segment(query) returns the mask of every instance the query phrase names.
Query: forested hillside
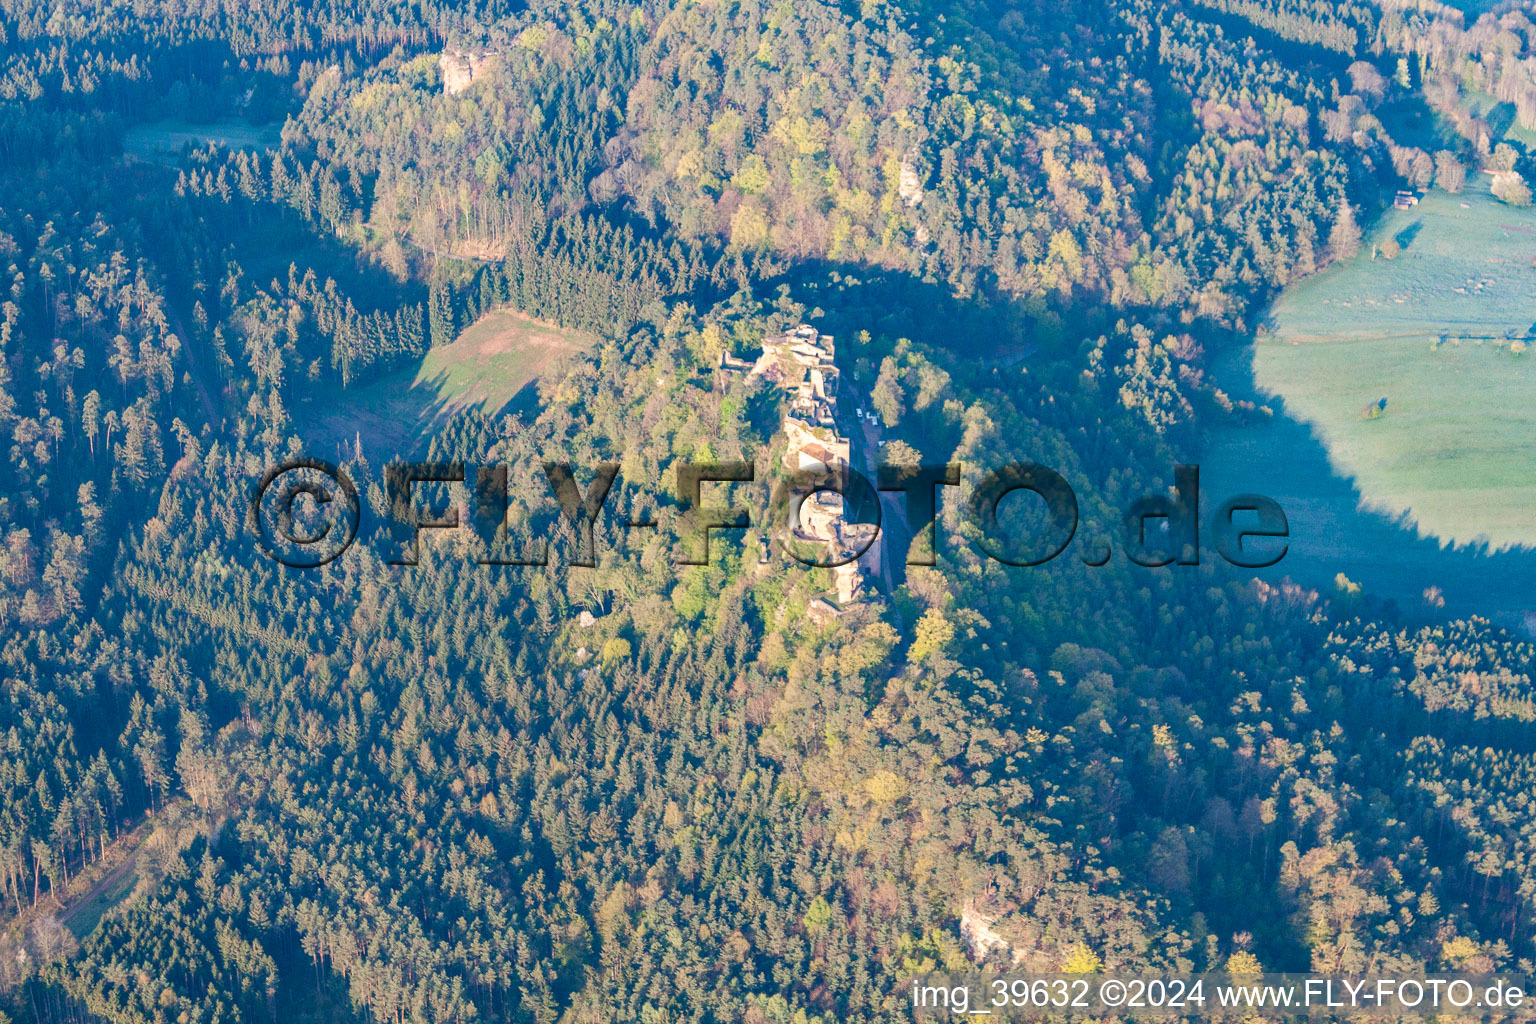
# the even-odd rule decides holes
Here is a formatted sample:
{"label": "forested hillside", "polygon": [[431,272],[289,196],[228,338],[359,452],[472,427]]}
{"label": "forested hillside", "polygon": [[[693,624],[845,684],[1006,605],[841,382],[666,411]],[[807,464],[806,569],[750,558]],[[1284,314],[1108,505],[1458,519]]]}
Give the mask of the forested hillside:
{"label": "forested hillside", "polygon": [[[1239,954],[1275,971],[1533,970],[1536,912],[1528,806],[1536,743],[1535,648],[1504,625],[1399,609],[1340,579],[1337,589],[1257,582],[1227,564],[1086,567],[1077,552],[1032,569],[989,560],[948,493],[938,521],[939,564],[896,571],[885,593],[824,624],[807,612],[831,572],[758,557],[758,535],[715,534],[710,566],[675,564],[695,518],[675,497],[674,462],[754,461],[760,486],[733,492],[762,521],[781,443],[776,398],[715,368],[802,320],[835,337],[846,402],[873,409],[891,456],[985,468],[1028,457],[1065,473],[1079,494],[1083,538],[1116,537],[1120,509],[1163,489],[1210,423],[1267,414],[1211,382],[1210,359],[1254,331],[1275,291],[1359,249],[1363,229],[1400,189],[1460,189],[1485,170],[1506,202],[1530,202],[1533,20],[1511,5],[1471,23],[1448,6],[1326,1],[705,2],[124,4],[3,0],[0,15],[0,418],[11,480],[0,497],[0,999],[10,1019],[44,1021],[746,1021],[763,1024],[906,1020],[905,979],[933,966],[1218,970]],[[430,458],[511,466],[502,555],[551,541],[549,566],[490,566],[468,529],[423,540],[420,566],[388,564],[383,465],[402,455],[359,428],[339,450],[315,426],[496,309],[599,339],[501,410],[456,410],[418,440]],[[296,453],[337,460],[362,489],[364,536],[325,568],[289,569],[263,554],[246,523],[251,490],[266,468]],[[541,462],[621,466],[585,569]],[[151,145],[232,125],[272,132],[273,145]],[[1515,111],[1498,125],[1466,106],[1485,92]]]}

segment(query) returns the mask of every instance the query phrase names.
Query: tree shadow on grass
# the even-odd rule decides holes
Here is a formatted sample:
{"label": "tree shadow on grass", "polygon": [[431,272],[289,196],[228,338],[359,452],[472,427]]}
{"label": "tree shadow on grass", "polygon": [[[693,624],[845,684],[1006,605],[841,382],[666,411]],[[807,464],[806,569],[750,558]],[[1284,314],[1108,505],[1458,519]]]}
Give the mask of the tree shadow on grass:
{"label": "tree shadow on grass", "polygon": [[[1407,515],[1395,517],[1362,506],[1363,495],[1353,480],[1339,476],[1331,466],[1326,448],[1311,425],[1285,415],[1282,399],[1262,392],[1253,376],[1253,345],[1225,353],[1214,369],[1217,382],[1236,399],[1248,399],[1276,410],[1272,419],[1254,413],[1247,423],[1220,425],[1208,431],[1201,454],[1203,507],[1212,510],[1229,496],[1245,492],[1265,494],[1280,503],[1290,523],[1290,548],[1281,562],[1269,569],[1243,570],[1273,583],[1286,578],[1332,594],[1337,573],[1362,586],[1366,596],[1392,602],[1410,620],[1429,621],[1450,616],[1482,615],[1510,628],[1526,629],[1526,615],[1536,611],[1536,550],[1528,548],[1493,550],[1486,543],[1455,546],[1421,534]],[[1445,603],[1443,608],[1426,603],[1424,590],[1439,587]]]}
{"label": "tree shadow on grass", "polygon": [[404,459],[425,459],[433,439],[443,433],[455,419],[472,414],[494,420],[507,416],[526,422],[538,417],[546,402],[541,382],[556,379],[589,353],[570,352],[555,357],[507,397],[490,400],[478,397],[478,381],[466,387],[463,381],[453,381],[448,368],[440,368],[428,376],[422,376],[422,359],[372,378],[343,389],[333,384],[314,388],[296,402],[292,414],[301,436],[316,447],[312,453],[327,458],[351,456],[357,446],[373,464]]}
{"label": "tree shadow on grass", "polygon": [[1422,230],[1423,226],[1422,220],[1416,220],[1394,235],[1394,239],[1403,251],[1407,251]]}
{"label": "tree shadow on grass", "polygon": [[1505,136],[1515,122],[1517,114],[1514,104],[1509,102],[1499,102],[1490,107],[1484,114],[1484,119],[1489,125],[1492,138],[1501,139]]}
{"label": "tree shadow on grass", "polygon": [[457,417],[476,412],[487,416],[538,410],[537,380],[526,385],[509,401],[494,408],[471,402],[461,402],[448,394],[448,373],[444,370],[429,378],[416,379],[416,366],[391,372],[382,378],[343,389],[315,391],[296,404],[293,414],[301,436],[316,447],[313,453],[324,458],[351,457],[355,445],[373,463],[426,458],[432,439]]}

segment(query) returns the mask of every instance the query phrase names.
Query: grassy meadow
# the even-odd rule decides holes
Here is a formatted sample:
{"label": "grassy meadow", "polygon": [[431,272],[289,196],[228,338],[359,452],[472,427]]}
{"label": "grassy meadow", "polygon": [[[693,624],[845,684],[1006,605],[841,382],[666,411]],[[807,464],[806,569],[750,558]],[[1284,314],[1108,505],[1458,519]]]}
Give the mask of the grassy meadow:
{"label": "grassy meadow", "polygon": [[[1413,521],[1420,534],[1459,544],[1536,545],[1536,460],[1528,457],[1536,424],[1536,348],[1527,351],[1536,318],[1536,212],[1501,205],[1479,187],[1457,196],[1431,192],[1416,209],[1388,212],[1356,257],[1286,291],[1276,304],[1254,348],[1253,373],[1260,390],[1282,398],[1288,414],[1313,426],[1339,475],[1354,479],[1368,507]],[[1390,239],[1401,245],[1401,253],[1389,260],[1378,249]],[[1369,415],[1368,406],[1384,397],[1388,402],[1380,415]]]}
{"label": "grassy meadow", "polygon": [[430,350],[417,366],[400,369],[370,383],[349,388],[338,401],[311,411],[309,417],[319,437],[338,442],[360,436],[367,454],[389,456],[409,454],[432,428],[459,412],[474,409],[491,414],[505,408],[527,386],[594,346],[596,337],[536,321],[505,309],[490,313],[463,331],[452,343]]}
{"label": "grassy meadow", "polygon": [[[1207,435],[1198,457],[1206,512],[1233,493],[1258,492],[1277,499],[1289,518],[1291,539],[1286,557],[1272,569],[1244,573],[1275,581],[1288,577],[1330,593],[1338,573],[1411,613],[1435,614],[1424,598],[1426,588],[1437,588],[1451,614],[1483,614],[1509,625],[1536,629],[1536,460],[1530,456],[1536,424],[1536,346],[1522,354],[1513,341],[1529,334],[1536,319],[1536,211],[1512,209],[1490,198],[1483,178],[1459,196],[1432,192],[1415,209],[1388,212],[1365,240],[1360,255],[1284,291],[1254,342],[1222,351],[1210,367],[1219,386],[1270,411],[1232,417]],[[1378,249],[1389,238],[1402,248],[1390,261]],[[1385,396],[1388,405],[1380,416],[1367,416],[1367,407]]]}
{"label": "grassy meadow", "polygon": [[148,161],[164,161],[178,154],[187,143],[197,147],[214,142],[231,149],[251,148],[262,149],[276,146],[279,141],[281,126],[276,124],[257,127],[241,120],[228,119],[206,124],[178,121],[166,121],[135,126],[127,130],[124,137],[124,150],[129,156]]}
{"label": "grassy meadow", "polygon": [[1449,6],[1461,11],[1466,17],[1466,23],[1468,27],[1484,14],[1499,6],[1502,0],[1450,0]]}
{"label": "grassy meadow", "polygon": [[501,310],[489,314],[465,330],[452,344],[429,351],[415,374],[413,383],[433,385],[442,399],[457,408],[475,406],[484,411],[494,411],[506,405],[519,391],[566,358],[586,352],[597,341],[593,336],[525,318],[513,312]]}
{"label": "grassy meadow", "polygon": [[1499,101],[1488,93],[1477,90],[1465,89],[1462,95],[1462,106],[1474,116],[1483,118],[1489,125],[1495,139],[1516,141],[1529,148],[1536,145],[1536,132],[1517,123],[1514,104]]}

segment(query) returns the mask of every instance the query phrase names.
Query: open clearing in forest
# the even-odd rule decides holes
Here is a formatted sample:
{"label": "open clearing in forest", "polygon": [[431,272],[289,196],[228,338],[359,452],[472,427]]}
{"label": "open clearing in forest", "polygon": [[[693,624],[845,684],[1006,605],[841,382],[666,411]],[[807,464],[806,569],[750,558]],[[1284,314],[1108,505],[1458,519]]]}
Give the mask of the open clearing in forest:
{"label": "open clearing in forest", "polygon": [[340,444],[361,435],[369,459],[410,454],[433,427],[460,412],[472,409],[492,414],[508,406],[521,391],[596,346],[596,336],[568,330],[503,309],[490,313],[462,332],[452,343],[430,350],[417,366],[399,369],[380,379],[348,389],[339,400],[311,412],[317,435]]}
{"label": "open clearing in forest", "polygon": [[1474,116],[1483,118],[1489,126],[1495,141],[1508,140],[1518,142],[1527,148],[1536,146],[1536,131],[1523,127],[1518,123],[1514,104],[1500,101],[1488,93],[1464,85],[1461,94],[1461,106]]}
{"label": "open clearing in forest", "polygon": [[456,409],[474,406],[485,412],[503,408],[523,388],[567,358],[587,351],[597,342],[595,337],[579,332],[569,331],[504,310],[490,313],[461,333],[452,344],[429,351],[415,375],[413,386],[428,384],[436,389],[441,400]]}
{"label": "open clearing in forest", "polygon": [[186,143],[198,148],[214,141],[230,149],[254,148],[261,149],[277,146],[280,140],[280,125],[254,126],[242,120],[226,119],[207,124],[197,124],[181,121],[165,121],[134,126],[124,133],[124,152],[129,156],[144,160],[163,161],[180,153]]}
{"label": "open clearing in forest", "polygon": [[[1290,549],[1279,565],[1250,573],[1272,581],[1287,577],[1329,592],[1338,572],[1413,614],[1435,614],[1421,594],[1430,585],[1442,589],[1446,613],[1488,615],[1506,624],[1534,628],[1536,617],[1536,347],[1519,354],[1507,335],[1526,336],[1536,320],[1536,211],[1512,209],[1490,198],[1484,178],[1459,196],[1431,193],[1414,209],[1389,212],[1364,242],[1360,256],[1289,288],[1279,297],[1257,342],[1220,352],[1210,367],[1216,382],[1235,396],[1271,406],[1277,415],[1234,417],[1208,432],[1200,455],[1202,495],[1209,506],[1237,492],[1259,492],[1278,500],[1290,520]],[[1397,259],[1371,258],[1372,246],[1391,238],[1404,247]],[[1365,407],[1384,396],[1389,402],[1381,417],[1366,418]]]}
{"label": "open clearing in forest", "polygon": [[139,850],[135,848],[85,895],[71,905],[60,917],[61,922],[75,937],[77,941],[82,940],[93,931],[109,911],[121,901],[134,887],[138,879],[136,870]]}
{"label": "open clearing in forest", "polygon": [[1492,10],[1500,4],[1503,0],[1451,0],[1450,6],[1463,12],[1466,16],[1466,23],[1469,28],[1482,15]]}
{"label": "open clearing in forest", "polygon": [[[1421,534],[1456,543],[1486,543],[1495,548],[1536,544],[1536,458],[1531,457],[1536,421],[1536,293],[1536,211],[1512,208],[1495,201],[1480,183],[1459,196],[1431,192],[1415,209],[1390,211],[1362,246],[1361,254],[1289,289],[1278,300],[1254,348],[1253,375],[1260,390],[1282,398],[1288,414],[1313,426],[1338,474],[1356,482],[1368,507],[1412,520]],[[1393,239],[1403,248],[1396,259],[1372,258],[1372,250]],[[1381,397],[1388,400],[1383,414],[1371,418],[1365,410]]]}

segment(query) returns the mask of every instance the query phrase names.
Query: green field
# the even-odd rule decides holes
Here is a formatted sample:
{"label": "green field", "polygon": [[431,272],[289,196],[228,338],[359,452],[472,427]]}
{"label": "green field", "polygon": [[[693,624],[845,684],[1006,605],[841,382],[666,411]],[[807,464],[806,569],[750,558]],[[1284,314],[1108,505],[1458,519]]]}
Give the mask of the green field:
{"label": "green field", "polygon": [[1463,86],[1462,93],[1462,107],[1474,116],[1483,118],[1492,129],[1495,140],[1511,140],[1519,142],[1528,148],[1536,144],[1536,131],[1522,127],[1517,121],[1514,104],[1500,101],[1488,93]]}
{"label": "green field", "polygon": [[124,153],[141,160],[163,160],[168,156],[178,154],[188,142],[195,147],[215,142],[231,149],[273,147],[279,143],[280,125],[256,127],[244,121],[230,119],[202,125],[178,121],[166,121],[135,126],[124,134]]}
{"label": "green field", "polygon": [[493,312],[465,330],[452,344],[430,351],[414,375],[414,384],[430,383],[444,400],[458,407],[476,406],[485,411],[493,411],[505,405],[522,389],[565,358],[588,351],[597,339],[584,333],[563,330],[553,325],[537,322],[508,311]]}
{"label": "green field", "polygon": [[1484,14],[1492,10],[1500,4],[1503,0],[1450,0],[1449,6],[1462,11],[1466,16],[1466,23],[1469,27]]}
{"label": "green field", "polygon": [[[1203,500],[1208,511],[1234,492],[1259,492],[1278,500],[1290,520],[1291,542],[1286,558],[1273,569],[1250,573],[1273,581],[1288,577],[1328,593],[1338,572],[1411,613],[1432,613],[1421,597],[1426,587],[1441,588],[1450,614],[1482,614],[1529,629],[1536,606],[1528,597],[1536,569],[1536,462],[1528,453],[1536,422],[1536,349],[1517,355],[1505,333],[1524,336],[1536,320],[1536,211],[1512,209],[1491,199],[1481,183],[1462,195],[1431,194],[1414,210],[1387,212],[1357,258],[1291,287],[1278,299],[1256,342],[1221,351],[1210,366],[1213,378],[1234,397],[1271,407],[1275,415],[1234,416],[1208,433],[1199,456]],[[1371,259],[1371,246],[1399,238],[1404,250],[1395,260]],[[1366,419],[1367,405],[1386,396],[1385,414]]]}
{"label": "green field", "polygon": [[313,403],[306,416],[319,438],[347,442],[360,435],[368,455],[407,455],[433,427],[458,412],[473,409],[495,413],[509,404],[523,389],[568,360],[587,351],[597,342],[594,336],[538,322],[505,310],[490,313],[461,333],[451,344],[431,350],[416,367],[400,369],[374,382],[348,389],[338,402]]}
{"label": "green field", "polygon": [[[1389,212],[1356,257],[1290,289],[1279,300],[1255,348],[1253,372],[1260,389],[1283,398],[1286,412],[1316,428],[1336,472],[1355,481],[1369,507],[1414,521],[1420,533],[1456,543],[1486,543],[1494,547],[1536,544],[1536,460],[1528,456],[1536,432],[1536,350],[1525,352],[1536,316],[1536,211],[1512,209],[1479,190],[1456,196],[1432,193],[1414,210]],[[1394,237],[1404,243],[1401,256],[1371,259],[1372,248]],[[1388,401],[1383,415],[1368,419],[1365,408],[1383,396]]]}
{"label": "green field", "polygon": [[[1200,465],[1202,502],[1207,517],[1224,499],[1239,493],[1260,493],[1277,500],[1287,516],[1290,532],[1287,554],[1275,567],[1263,570],[1222,569],[1242,578],[1257,576],[1273,583],[1287,578],[1329,594],[1340,572],[1375,598],[1392,599],[1411,616],[1433,615],[1438,611],[1422,600],[1425,588],[1439,587],[1446,603],[1443,612],[1455,615],[1483,614],[1509,626],[1531,628],[1536,603],[1529,597],[1536,574],[1536,550],[1514,549],[1493,553],[1476,546],[1453,547],[1437,538],[1422,536],[1416,527],[1365,508],[1358,482],[1338,475],[1330,463],[1330,454],[1312,427],[1278,412],[1274,415],[1229,420],[1208,433],[1200,453],[1191,459]],[[1265,401],[1252,379],[1254,347],[1244,346],[1222,352],[1211,366],[1213,377],[1236,397]]]}

